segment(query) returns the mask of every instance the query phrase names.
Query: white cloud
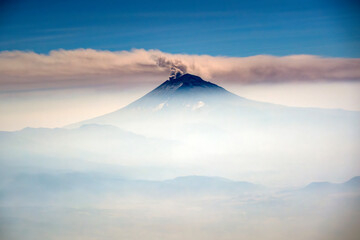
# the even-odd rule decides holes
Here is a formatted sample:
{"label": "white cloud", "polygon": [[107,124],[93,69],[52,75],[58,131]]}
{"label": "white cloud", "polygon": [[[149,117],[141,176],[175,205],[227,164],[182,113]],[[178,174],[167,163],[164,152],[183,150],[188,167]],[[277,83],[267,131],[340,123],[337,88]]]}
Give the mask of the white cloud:
{"label": "white cloud", "polygon": [[200,55],[172,54],[162,52],[158,50],[151,50],[135,49],[131,51],[120,51],[116,52],[87,49],[79,49],[75,50],[54,50],[45,55],[32,52],[16,51],[6,51],[0,52],[0,83],[2,91],[13,91],[48,88],[59,88],[88,87],[100,85],[105,86],[120,85],[144,82],[161,82],[169,75],[169,64],[159,66],[159,59],[169,63],[173,62],[180,65],[190,73],[198,75],[207,80],[212,80],[244,84],[284,82],[343,81],[358,81],[360,77],[360,59],[348,58],[328,58],[310,55],[295,55],[280,57],[265,55],[260,55],[248,57],[231,57]]}

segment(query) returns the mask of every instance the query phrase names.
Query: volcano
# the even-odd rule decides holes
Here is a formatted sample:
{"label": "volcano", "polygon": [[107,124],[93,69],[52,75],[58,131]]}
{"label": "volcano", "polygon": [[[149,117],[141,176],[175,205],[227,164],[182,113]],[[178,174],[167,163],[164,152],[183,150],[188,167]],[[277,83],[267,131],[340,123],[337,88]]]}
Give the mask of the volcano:
{"label": "volcano", "polygon": [[189,124],[200,123],[204,125],[210,124],[213,125],[215,120],[219,125],[221,121],[228,121],[231,119],[237,119],[239,114],[245,119],[246,112],[257,111],[257,109],[272,108],[277,105],[267,104],[249,100],[236,95],[213,83],[203,80],[201,77],[190,74],[186,74],[175,77],[171,77],[160,85],[139,99],[116,111],[99,117],[71,125],[69,126],[72,128],[88,124],[93,124],[112,125],[141,134],[145,132],[139,131],[144,124],[153,126],[153,128],[179,128]]}
{"label": "volcano", "polygon": [[152,137],[156,136],[167,137],[169,132],[179,136],[185,133],[202,131],[201,134],[219,130],[229,132],[254,132],[281,129],[287,126],[292,126],[291,129],[302,129],[309,126],[319,129],[330,124],[337,127],[346,124],[352,125],[360,113],[340,110],[333,110],[289,107],[250,100],[234,94],[217,85],[192,74],[180,74],[175,77],[171,77],[160,85],[139,99],[114,112],[78,123],[68,126],[72,128],[90,124],[111,125],[139,134]]}

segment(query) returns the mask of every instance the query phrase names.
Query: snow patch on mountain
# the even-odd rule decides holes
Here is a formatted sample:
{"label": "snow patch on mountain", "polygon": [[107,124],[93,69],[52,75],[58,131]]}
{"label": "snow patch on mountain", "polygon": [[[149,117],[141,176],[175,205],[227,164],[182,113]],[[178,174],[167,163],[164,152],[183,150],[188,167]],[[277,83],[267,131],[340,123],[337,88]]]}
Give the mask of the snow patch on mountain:
{"label": "snow patch on mountain", "polygon": [[200,101],[196,103],[192,108],[193,112],[194,111],[203,107],[204,105],[205,107],[205,103],[202,101]]}
{"label": "snow patch on mountain", "polygon": [[154,108],[154,111],[161,111],[159,110],[163,109],[163,107],[164,107],[166,103],[164,102],[162,103],[161,103]]}

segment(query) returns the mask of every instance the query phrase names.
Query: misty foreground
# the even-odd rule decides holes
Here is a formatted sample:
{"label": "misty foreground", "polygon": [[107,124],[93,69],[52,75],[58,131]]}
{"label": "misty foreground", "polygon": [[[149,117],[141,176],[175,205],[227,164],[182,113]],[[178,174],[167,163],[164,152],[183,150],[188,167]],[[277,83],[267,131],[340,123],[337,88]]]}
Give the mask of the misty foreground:
{"label": "misty foreground", "polygon": [[273,189],[245,182],[237,182],[222,178],[191,176],[162,181],[127,180],[106,174],[94,173],[73,173],[33,174],[20,174],[2,182],[0,200],[0,227],[1,239],[78,239],[300,239],[358,239],[360,232],[358,225],[360,221],[360,176],[341,184],[324,183],[312,183],[302,188],[287,190]]}

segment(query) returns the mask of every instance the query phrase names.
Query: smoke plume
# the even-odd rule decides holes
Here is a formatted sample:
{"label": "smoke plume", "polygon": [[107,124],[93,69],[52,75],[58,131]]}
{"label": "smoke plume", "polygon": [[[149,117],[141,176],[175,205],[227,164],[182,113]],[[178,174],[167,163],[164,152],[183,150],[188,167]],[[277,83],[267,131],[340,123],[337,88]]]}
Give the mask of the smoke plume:
{"label": "smoke plume", "polygon": [[160,67],[167,68],[170,70],[170,74],[169,79],[172,80],[180,77],[186,73],[187,71],[187,66],[182,63],[181,61],[177,60],[172,61],[172,60],[167,59],[164,57],[158,57],[157,60],[157,65]]}

